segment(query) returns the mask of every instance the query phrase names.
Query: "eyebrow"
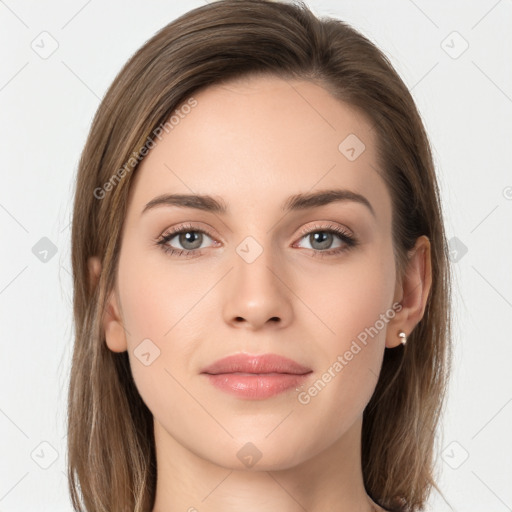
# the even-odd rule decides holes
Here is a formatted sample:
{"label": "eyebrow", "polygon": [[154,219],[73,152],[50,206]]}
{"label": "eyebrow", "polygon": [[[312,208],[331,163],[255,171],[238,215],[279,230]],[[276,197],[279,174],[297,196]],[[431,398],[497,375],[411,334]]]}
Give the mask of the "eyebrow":
{"label": "eyebrow", "polygon": [[[331,190],[323,190],[310,193],[302,193],[291,196],[282,204],[281,209],[285,212],[305,210],[322,206],[337,202],[355,202],[364,205],[371,213],[375,217],[376,215],[374,210],[367,198],[362,195],[352,191],[344,189],[333,189]],[[225,214],[229,211],[226,203],[220,198],[215,198],[209,195],[181,194],[164,194],[156,197],[146,204],[140,215],[147,211],[160,206],[175,206],[185,208],[192,208],[219,214]]]}

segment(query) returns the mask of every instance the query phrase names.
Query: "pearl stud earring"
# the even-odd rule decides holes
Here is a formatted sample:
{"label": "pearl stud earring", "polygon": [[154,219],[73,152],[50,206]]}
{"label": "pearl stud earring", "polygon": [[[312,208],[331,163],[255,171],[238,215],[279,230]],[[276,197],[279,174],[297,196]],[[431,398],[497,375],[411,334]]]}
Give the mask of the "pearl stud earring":
{"label": "pearl stud earring", "polygon": [[407,339],[406,335],[403,331],[399,331],[398,335],[401,340],[402,345],[405,345],[407,341]]}

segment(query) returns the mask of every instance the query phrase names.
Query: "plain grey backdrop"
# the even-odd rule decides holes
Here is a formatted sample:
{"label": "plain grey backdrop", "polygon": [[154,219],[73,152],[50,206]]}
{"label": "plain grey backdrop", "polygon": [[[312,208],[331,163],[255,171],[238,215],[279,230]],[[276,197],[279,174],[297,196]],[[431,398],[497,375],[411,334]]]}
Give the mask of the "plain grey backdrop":
{"label": "plain grey backdrop", "polygon": [[[104,93],[124,63],[155,32],[186,11],[205,4],[205,0],[169,1],[50,1],[0,0],[0,144],[1,156],[0,214],[1,240],[0,291],[0,512],[71,511],[66,482],[66,400],[73,338],[70,240],[73,182],[79,158],[93,116]],[[512,389],[510,321],[512,317],[512,68],[512,0],[458,1],[394,0],[390,2],[309,0],[308,4],[317,15],[330,15],[348,22],[384,50],[412,92],[433,145],[454,269],[454,368],[438,448],[439,483],[447,501],[434,492],[428,510],[470,512],[512,510]]]}

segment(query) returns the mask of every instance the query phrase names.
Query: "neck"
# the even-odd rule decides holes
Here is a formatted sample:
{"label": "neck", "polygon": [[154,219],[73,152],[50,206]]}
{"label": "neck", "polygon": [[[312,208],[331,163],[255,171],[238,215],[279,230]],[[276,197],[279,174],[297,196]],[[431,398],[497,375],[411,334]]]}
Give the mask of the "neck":
{"label": "neck", "polygon": [[258,469],[258,463],[249,469],[242,469],[238,467],[224,467],[202,457],[182,445],[167,432],[155,418],[154,425],[157,462],[157,483],[156,496],[153,512],[179,511],[194,512],[239,512],[259,512],[263,510],[280,510],[284,512],[322,512],[329,510],[344,512],[372,512],[379,509],[374,507],[364,488],[361,466],[361,436],[362,418],[359,418],[344,435],[331,446],[312,457],[289,467],[277,464],[270,468]]}

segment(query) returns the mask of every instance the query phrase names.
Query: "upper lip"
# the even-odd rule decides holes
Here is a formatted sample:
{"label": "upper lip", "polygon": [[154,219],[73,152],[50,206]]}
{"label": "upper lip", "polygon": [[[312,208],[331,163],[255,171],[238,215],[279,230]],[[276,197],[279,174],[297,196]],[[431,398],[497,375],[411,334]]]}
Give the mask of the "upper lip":
{"label": "upper lip", "polygon": [[291,359],[275,354],[269,354],[253,355],[241,353],[237,353],[218,360],[212,364],[202,369],[200,373],[215,374],[235,373],[240,372],[257,374],[278,373],[302,375],[311,372],[312,370]]}

